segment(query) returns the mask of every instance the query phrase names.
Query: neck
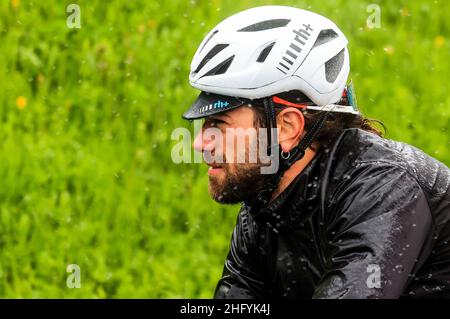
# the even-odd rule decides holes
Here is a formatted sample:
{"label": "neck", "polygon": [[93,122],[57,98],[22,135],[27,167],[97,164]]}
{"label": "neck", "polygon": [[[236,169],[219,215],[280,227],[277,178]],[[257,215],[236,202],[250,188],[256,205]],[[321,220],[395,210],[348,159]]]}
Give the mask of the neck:
{"label": "neck", "polygon": [[276,191],[272,194],[271,201],[272,201],[280,194],[284,191],[289,184],[294,180],[296,176],[298,176],[311,161],[316,155],[316,151],[309,147],[305,150],[305,154],[302,159],[296,162],[288,169],[284,173],[281,179],[278,187]]}

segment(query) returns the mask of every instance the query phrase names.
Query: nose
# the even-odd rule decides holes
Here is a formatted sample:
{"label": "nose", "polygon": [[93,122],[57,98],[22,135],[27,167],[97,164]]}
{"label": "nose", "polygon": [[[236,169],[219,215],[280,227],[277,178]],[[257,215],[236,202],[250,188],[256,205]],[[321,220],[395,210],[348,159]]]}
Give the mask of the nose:
{"label": "nose", "polygon": [[203,134],[205,129],[206,128],[202,128],[201,132],[194,138],[193,145],[194,150],[199,151],[197,152],[212,151],[214,148],[214,140],[205,138],[205,134]]}

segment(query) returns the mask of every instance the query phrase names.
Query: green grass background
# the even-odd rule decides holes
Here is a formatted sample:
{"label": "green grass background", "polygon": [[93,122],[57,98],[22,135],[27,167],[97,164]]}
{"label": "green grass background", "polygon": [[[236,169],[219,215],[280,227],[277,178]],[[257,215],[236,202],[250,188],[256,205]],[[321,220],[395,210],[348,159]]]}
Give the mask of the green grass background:
{"label": "green grass background", "polygon": [[[238,207],[219,205],[210,200],[207,191],[206,166],[197,164],[173,164],[170,155],[173,144],[170,135],[175,127],[192,127],[179,117],[198,93],[188,85],[189,63],[203,36],[222,19],[243,9],[265,4],[286,4],[315,11],[335,20],[350,40],[351,68],[360,107],[365,115],[382,120],[388,127],[388,137],[415,145],[450,166],[449,27],[450,2],[445,0],[427,1],[215,1],[136,0],[118,1],[47,1],[3,0],[0,6],[0,297],[19,298],[210,298],[221,273]],[[66,5],[77,2],[81,9],[81,29],[67,29]],[[367,7],[371,2],[381,6],[381,28],[371,30],[366,27]],[[66,288],[67,265],[73,263],[81,266],[81,289]]]}

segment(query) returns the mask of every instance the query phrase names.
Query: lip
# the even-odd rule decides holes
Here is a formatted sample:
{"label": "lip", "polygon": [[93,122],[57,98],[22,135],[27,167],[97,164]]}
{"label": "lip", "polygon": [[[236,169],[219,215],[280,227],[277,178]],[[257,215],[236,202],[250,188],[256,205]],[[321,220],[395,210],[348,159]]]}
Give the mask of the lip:
{"label": "lip", "polygon": [[224,168],[217,166],[209,166],[208,173],[208,175],[216,175],[224,170],[222,169]]}

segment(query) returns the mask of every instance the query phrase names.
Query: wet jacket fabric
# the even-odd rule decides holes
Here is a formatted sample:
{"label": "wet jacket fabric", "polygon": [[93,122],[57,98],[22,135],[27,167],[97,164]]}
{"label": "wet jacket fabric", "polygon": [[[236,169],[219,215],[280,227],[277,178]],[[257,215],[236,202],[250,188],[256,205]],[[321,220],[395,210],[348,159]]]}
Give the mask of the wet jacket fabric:
{"label": "wet jacket fabric", "polygon": [[216,287],[214,298],[441,298],[450,298],[450,171],[447,166],[411,145],[383,138],[360,129],[346,129],[337,139],[332,148],[320,151],[278,197],[266,207],[257,211],[247,202],[242,204],[232,236],[229,251],[224,265],[223,274]]}

